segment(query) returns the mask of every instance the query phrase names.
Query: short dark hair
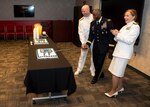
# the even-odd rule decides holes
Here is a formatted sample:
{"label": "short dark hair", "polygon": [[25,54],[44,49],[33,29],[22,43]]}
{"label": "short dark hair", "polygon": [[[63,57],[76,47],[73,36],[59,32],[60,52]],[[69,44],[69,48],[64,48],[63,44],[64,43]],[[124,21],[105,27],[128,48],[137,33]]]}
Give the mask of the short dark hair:
{"label": "short dark hair", "polygon": [[92,13],[96,15],[101,16],[101,10],[99,9],[93,9],[93,12]]}

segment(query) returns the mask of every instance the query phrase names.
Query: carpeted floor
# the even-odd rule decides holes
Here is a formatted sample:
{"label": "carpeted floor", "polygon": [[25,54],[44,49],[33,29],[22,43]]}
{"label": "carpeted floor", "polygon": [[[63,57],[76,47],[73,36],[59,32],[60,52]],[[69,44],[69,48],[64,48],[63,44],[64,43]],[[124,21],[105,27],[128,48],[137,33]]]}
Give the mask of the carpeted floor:
{"label": "carpeted floor", "polygon": [[[150,80],[149,80],[138,74],[133,70],[129,68],[126,69],[126,72],[124,80],[125,86],[124,84],[125,90],[125,91],[117,96],[116,98],[107,98],[104,94],[104,92],[108,91],[110,89],[111,85],[111,76],[107,69],[109,65],[110,61],[110,60],[107,56],[103,70],[105,74],[105,78],[98,81],[99,82],[93,85],[90,82],[92,78],[90,74],[89,68],[90,54],[88,55],[86,63],[83,72],[79,76],[75,76],[77,87],[77,89],[75,93],[70,96],[67,97],[67,100],[61,99],[44,100],[40,101],[33,105],[32,102],[32,98],[35,97],[46,96],[49,94],[47,93],[39,94],[37,95],[33,93],[26,95],[26,88],[24,85],[24,78],[26,74],[28,62],[28,41],[26,40],[19,40],[15,41],[0,41],[0,97],[0,107],[150,107]],[[56,43],[57,47],[60,49],[64,49],[63,53],[67,60],[69,61],[73,68],[74,72],[76,71],[79,56],[80,54],[80,48],[75,46],[73,43],[69,42],[64,42],[66,43],[60,42],[62,43]],[[65,50],[65,49],[73,49],[71,50]]]}

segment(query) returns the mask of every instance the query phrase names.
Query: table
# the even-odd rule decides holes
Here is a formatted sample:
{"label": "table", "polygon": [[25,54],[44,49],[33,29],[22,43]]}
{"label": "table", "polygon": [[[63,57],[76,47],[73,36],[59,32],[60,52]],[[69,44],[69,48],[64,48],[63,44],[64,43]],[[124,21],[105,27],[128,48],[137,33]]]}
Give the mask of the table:
{"label": "table", "polygon": [[[63,90],[67,90],[67,95],[70,95],[76,91],[76,85],[74,76],[73,72],[72,67],[62,54],[61,51],[57,51],[58,49],[55,44],[52,40],[48,38],[47,41],[48,39],[49,44],[43,45],[35,45],[29,44],[28,64],[28,66],[27,73],[25,77],[24,83],[26,87],[26,94],[30,93],[34,93],[38,94],[42,93],[49,92],[53,93],[62,91]],[[56,52],[58,56],[58,59],[37,59],[36,54],[36,50],[40,48],[53,48]],[[32,41],[30,38],[30,42]],[[35,100],[34,98],[33,100]]]}

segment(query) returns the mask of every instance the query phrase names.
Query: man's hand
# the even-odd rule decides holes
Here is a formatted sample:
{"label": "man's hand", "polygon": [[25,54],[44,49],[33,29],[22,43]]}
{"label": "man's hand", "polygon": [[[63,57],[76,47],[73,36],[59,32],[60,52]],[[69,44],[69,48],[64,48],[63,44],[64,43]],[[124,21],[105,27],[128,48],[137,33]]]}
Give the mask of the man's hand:
{"label": "man's hand", "polygon": [[90,47],[86,44],[82,44],[81,48],[84,50],[86,50]]}

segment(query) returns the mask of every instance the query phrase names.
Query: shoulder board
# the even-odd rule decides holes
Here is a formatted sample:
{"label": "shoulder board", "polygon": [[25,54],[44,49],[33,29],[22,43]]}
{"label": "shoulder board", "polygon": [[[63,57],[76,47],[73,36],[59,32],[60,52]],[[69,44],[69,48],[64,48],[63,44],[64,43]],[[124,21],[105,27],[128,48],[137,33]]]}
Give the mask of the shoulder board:
{"label": "shoulder board", "polygon": [[107,21],[111,21],[111,19],[107,19]]}
{"label": "shoulder board", "polygon": [[133,24],[137,25],[138,23],[137,22],[133,22]]}
{"label": "shoulder board", "polygon": [[84,19],[84,17],[82,17],[78,20],[80,21]]}

